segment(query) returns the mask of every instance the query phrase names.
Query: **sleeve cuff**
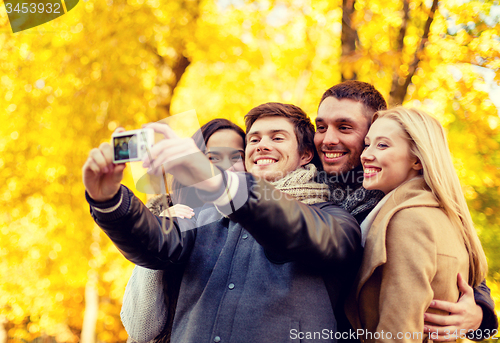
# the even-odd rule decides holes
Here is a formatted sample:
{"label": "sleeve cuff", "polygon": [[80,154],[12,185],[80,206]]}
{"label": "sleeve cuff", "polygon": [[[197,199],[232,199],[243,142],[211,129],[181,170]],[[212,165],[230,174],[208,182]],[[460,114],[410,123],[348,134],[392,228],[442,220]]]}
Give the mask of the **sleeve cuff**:
{"label": "sleeve cuff", "polygon": [[220,189],[216,192],[210,193],[197,190],[199,198],[206,202],[212,202],[219,210],[223,215],[230,215],[240,208],[248,199],[248,190],[246,174],[224,171],[221,170],[223,181]]}
{"label": "sleeve cuff", "polygon": [[102,221],[111,221],[117,219],[122,216],[125,215],[129,207],[130,202],[129,191],[125,186],[121,185],[120,189],[115,196],[111,199],[107,201],[103,202],[98,202],[92,199],[87,192],[85,192],[86,200],[90,205],[91,211],[96,218]]}
{"label": "sleeve cuff", "polygon": [[481,307],[483,311],[483,319],[479,328],[473,332],[468,333],[467,336],[468,339],[474,341],[481,341],[487,339],[492,338],[491,333],[498,328],[498,320],[495,313],[490,310],[489,304],[482,303],[481,301],[476,300],[477,305]]}
{"label": "sleeve cuff", "polygon": [[223,206],[230,205],[236,194],[238,190],[239,185],[239,181],[237,175],[232,172],[224,171],[220,169],[223,181],[221,187],[215,192],[209,192],[198,190],[196,191],[201,199],[206,202],[211,202],[218,206]]}
{"label": "sleeve cuff", "polygon": [[236,174],[232,172],[226,172],[225,179],[224,177],[225,190],[217,199],[212,202],[217,206],[225,206],[229,205],[235,197],[238,190],[239,184],[239,180]]}

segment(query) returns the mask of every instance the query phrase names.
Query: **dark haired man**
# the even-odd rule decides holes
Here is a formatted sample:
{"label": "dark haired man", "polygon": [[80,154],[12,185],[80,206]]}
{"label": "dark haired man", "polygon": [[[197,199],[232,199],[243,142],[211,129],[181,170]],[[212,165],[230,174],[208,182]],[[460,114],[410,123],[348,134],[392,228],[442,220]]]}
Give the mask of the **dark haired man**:
{"label": "dark haired man", "polygon": [[358,81],[347,81],[330,88],[323,95],[318,110],[316,121],[316,131],[314,142],[322,164],[324,172],[320,173],[320,180],[328,184],[330,188],[332,197],[330,200],[347,210],[361,223],[366,216],[376,205],[383,196],[381,191],[368,191],[362,188],[363,170],[360,161],[360,156],[364,149],[364,138],[368,131],[371,122],[371,118],[376,111],[387,108],[385,100],[379,92],[370,84]]}
{"label": "dark haired man", "polygon": [[[384,195],[381,191],[368,191],[362,187],[363,171],[360,161],[360,156],[364,149],[364,139],[370,126],[372,117],[376,111],[386,109],[387,105],[382,95],[370,84],[359,81],[347,81],[336,85],[324,92],[319,105],[316,121],[317,127],[314,142],[322,163],[324,172],[320,173],[320,180],[328,184],[331,192],[331,201],[348,211],[361,223]],[[464,294],[457,304],[435,300],[430,306],[451,313],[450,317],[427,313],[425,317],[426,323],[426,332],[439,332],[441,340],[454,340],[453,332],[458,332],[458,336],[462,337],[473,330],[479,329],[468,337],[472,339],[481,339],[488,338],[499,327],[489,289],[484,282],[473,291],[469,286],[462,285],[460,289]]]}
{"label": "dark haired man", "polygon": [[335,342],[336,322],[333,310],[343,287],[348,287],[357,268],[361,252],[359,228],[354,218],[345,211],[323,200],[329,193],[325,185],[314,182],[315,168],[308,164],[314,155],[314,127],[304,112],[297,106],[269,103],[251,110],[247,117],[247,142],[245,162],[249,174],[218,171],[214,177],[210,163],[190,139],[179,139],[168,126],[153,123],[149,126],[167,137],[150,150],[156,161],[146,160],[144,164],[154,172],[164,167],[182,183],[196,187],[201,197],[216,205],[203,208],[194,220],[175,220],[173,232],[164,233],[159,222],[127,188],[120,184],[124,166],[112,164],[112,149],[107,143],[91,151],[83,169],[83,177],[93,218],[129,260],[145,267],[168,270],[171,265],[185,264],[172,331],[171,342],[288,342],[292,341]]}

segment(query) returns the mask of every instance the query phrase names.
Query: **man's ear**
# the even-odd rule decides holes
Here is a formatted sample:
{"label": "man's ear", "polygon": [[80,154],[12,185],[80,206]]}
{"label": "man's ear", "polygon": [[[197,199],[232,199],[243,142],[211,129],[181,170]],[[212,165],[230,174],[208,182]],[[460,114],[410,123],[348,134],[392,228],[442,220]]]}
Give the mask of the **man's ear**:
{"label": "man's ear", "polygon": [[301,156],[301,161],[300,165],[303,166],[308,164],[309,163],[310,163],[314,156],[314,153],[310,150],[306,150]]}

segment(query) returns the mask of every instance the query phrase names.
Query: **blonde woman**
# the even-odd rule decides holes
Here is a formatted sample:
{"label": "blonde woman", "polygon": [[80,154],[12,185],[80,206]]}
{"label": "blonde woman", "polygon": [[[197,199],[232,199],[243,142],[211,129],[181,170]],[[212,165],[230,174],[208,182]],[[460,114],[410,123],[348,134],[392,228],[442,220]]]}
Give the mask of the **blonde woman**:
{"label": "blonde woman", "polygon": [[[421,110],[400,108],[376,112],[365,140],[365,149],[361,156],[364,172],[364,188],[382,190],[386,195],[361,225],[365,248],[362,265],[357,280],[357,284],[346,306],[346,312],[355,329],[362,329],[365,342],[397,341],[402,342],[419,342],[434,338],[424,333],[424,315],[433,299],[457,301],[460,295],[457,285],[458,272],[473,287],[480,284],[487,272],[486,258],[475,230],[451,158],[444,130],[438,121]],[[464,337],[467,332],[459,332],[457,338]],[[454,338],[451,331],[447,340]]]}

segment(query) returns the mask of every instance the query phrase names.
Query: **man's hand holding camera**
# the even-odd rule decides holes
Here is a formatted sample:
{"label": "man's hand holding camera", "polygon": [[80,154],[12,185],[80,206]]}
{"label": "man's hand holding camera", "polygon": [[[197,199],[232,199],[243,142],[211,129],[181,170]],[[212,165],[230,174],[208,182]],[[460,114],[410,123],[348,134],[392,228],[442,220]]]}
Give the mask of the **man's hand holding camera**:
{"label": "man's hand holding camera", "polygon": [[[121,182],[123,178],[123,171],[125,168],[125,164],[114,164],[113,161],[114,151],[112,147],[109,143],[102,143],[99,147],[91,150],[87,160],[82,168],[83,180],[85,187],[90,197],[96,201],[102,202],[111,199],[119,191]],[[119,128],[114,132],[124,132],[124,128]]]}
{"label": "man's hand holding camera", "polygon": [[[210,192],[217,191],[222,185],[222,178],[219,170],[212,165],[208,159],[198,148],[191,138],[180,138],[168,125],[155,123],[144,126],[162,134],[165,138],[151,147],[149,153],[142,155],[143,167],[149,168],[148,173],[160,176],[167,172],[171,174],[182,184]],[[117,161],[113,162],[116,151],[109,143],[103,143],[96,149],[92,149],[83,168],[83,180],[87,191],[91,198],[97,201],[105,201],[111,199],[119,191],[125,166],[124,161]],[[116,130],[114,135],[118,133],[125,137],[126,131],[121,128]]]}
{"label": "man's hand holding camera", "polygon": [[221,186],[222,182],[222,178],[218,169],[213,166],[205,155],[199,150],[192,138],[179,138],[175,132],[167,125],[156,123],[146,125],[147,128],[152,128],[155,132],[163,134],[165,138],[153,146],[151,150],[152,162],[148,155],[144,160],[143,167],[149,168],[148,173],[156,175],[162,175],[163,169],[174,176],[181,184],[188,186],[193,186],[199,189],[210,192],[218,190]]}

